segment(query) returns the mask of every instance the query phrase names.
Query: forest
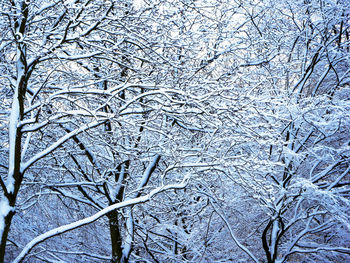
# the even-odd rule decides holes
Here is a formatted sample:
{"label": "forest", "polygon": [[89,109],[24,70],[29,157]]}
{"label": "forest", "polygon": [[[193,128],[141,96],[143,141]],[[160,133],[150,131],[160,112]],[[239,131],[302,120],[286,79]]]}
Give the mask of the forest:
{"label": "forest", "polygon": [[344,263],[350,261],[350,0],[0,0],[0,263],[83,263],[209,263],[213,262],[294,263]]}

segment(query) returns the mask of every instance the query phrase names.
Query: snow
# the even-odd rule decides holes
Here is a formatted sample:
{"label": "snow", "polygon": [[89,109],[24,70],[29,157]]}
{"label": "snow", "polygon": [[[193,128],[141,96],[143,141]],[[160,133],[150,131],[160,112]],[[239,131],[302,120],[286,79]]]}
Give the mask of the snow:
{"label": "snow", "polygon": [[102,53],[100,52],[94,52],[85,54],[71,55],[64,55],[62,54],[57,56],[57,58],[61,59],[70,60],[76,60],[88,58],[94,57],[98,55],[102,55]]}
{"label": "snow", "polygon": [[152,173],[156,167],[160,159],[160,155],[156,154],[158,155],[155,155],[150,163],[146,169],[144,173],[140,183],[136,192],[135,197],[139,196],[141,192],[140,192],[145,185],[146,185],[149,180]]}
{"label": "snow", "polygon": [[54,3],[48,3],[44,4],[36,11],[36,15],[39,15],[40,14],[47,9],[48,9],[56,5],[59,1],[55,1]]}
{"label": "snow", "polygon": [[138,9],[142,8],[142,7],[145,3],[144,4],[143,0],[134,0],[133,3],[133,4],[135,8],[135,9],[139,10]]}
{"label": "snow", "polygon": [[8,176],[6,186],[8,192],[11,193],[14,191],[14,180],[15,158],[16,143],[17,129],[19,121],[19,117],[20,111],[19,113],[20,106],[19,108],[18,93],[18,87],[15,92],[13,101],[12,106],[9,123],[9,161]]}
{"label": "snow", "polygon": [[273,226],[271,236],[271,240],[270,251],[271,255],[274,255],[276,253],[275,248],[277,240],[278,233],[280,229],[279,228],[279,224],[278,220],[276,220],[273,222]]}
{"label": "snow", "polygon": [[126,230],[127,235],[123,244],[124,247],[122,252],[124,257],[127,258],[129,258],[130,252],[131,254],[133,240],[134,226],[133,222],[132,209],[133,208],[129,207],[127,209],[127,215],[126,224],[127,232]]}
{"label": "snow", "polygon": [[5,218],[12,209],[11,208],[9,204],[7,199],[5,198],[3,198],[0,202],[0,236],[1,238],[5,225]]}

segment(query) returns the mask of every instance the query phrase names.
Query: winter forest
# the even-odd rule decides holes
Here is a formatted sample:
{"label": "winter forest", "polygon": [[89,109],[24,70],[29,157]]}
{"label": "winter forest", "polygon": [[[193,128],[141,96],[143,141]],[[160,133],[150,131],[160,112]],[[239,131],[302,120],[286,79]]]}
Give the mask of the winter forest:
{"label": "winter forest", "polygon": [[199,263],[214,262],[295,263],[350,262],[350,0],[0,0],[0,262],[41,262],[58,263],[85,262],[137,263],[187,262]]}

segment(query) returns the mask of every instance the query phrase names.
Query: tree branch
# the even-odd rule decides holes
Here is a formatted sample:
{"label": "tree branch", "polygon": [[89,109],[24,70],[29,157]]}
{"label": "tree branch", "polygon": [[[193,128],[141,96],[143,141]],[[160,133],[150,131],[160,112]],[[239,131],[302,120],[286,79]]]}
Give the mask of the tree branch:
{"label": "tree branch", "polygon": [[44,241],[53,237],[64,233],[78,228],[92,223],[96,221],[105,215],[114,210],[129,206],[147,202],[155,195],[167,190],[172,189],[182,189],[186,187],[190,176],[186,176],[181,183],[175,184],[159,187],[153,190],[148,194],[140,197],[124,201],[110,206],[103,209],[97,213],[91,216],[77,221],[69,224],[58,227],[40,235],[35,238],[26,245],[21,252],[12,263],[21,263],[24,259],[33,248]]}

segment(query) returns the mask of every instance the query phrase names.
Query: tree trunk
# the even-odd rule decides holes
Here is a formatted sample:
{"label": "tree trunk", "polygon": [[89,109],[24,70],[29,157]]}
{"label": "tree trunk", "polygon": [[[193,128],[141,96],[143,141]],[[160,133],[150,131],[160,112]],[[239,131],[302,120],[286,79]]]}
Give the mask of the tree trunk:
{"label": "tree trunk", "polygon": [[112,249],[112,258],[111,262],[113,263],[128,262],[126,261],[122,261],[123,257],[122,248],[122,238],[119,227],[118,216],[118,211],[114,210],[108,214],[109,224],[110,233]]}
{"label": "tree trunk", "polygon": [[[0,229],[1,233],[0,254],[0,263],[4,263],[7,239],[15,209],[16,200],[23,178],[23,174],[21,171],[22,147],[22,134],[19,122],[23,119],[24,113],[24,102],[28,80],[31,74],[31,70],[28,70],[26,52],[26,44],[22,42],[25,32],[28,15],[28,6],[27,1],[22,1],[20,4],[20,10],[17,10],[17,18],[14,24],[14,32],[16,32],[18,38],[17,45],[17,55],[16,71],[17,71],[15,92],[14,92],[10,117],[9,126],[9,162],[8,175],[6,185],[1,177],[1,185],[3,192],[0,203]],[[16,8],[13,3],[12,1],[13,8]]]}
{"label": "tree trunk", "polygon": [[14,213],[11,209],[9,212],[1,216],[4,216],[0,220],[4,220],[4,224],[2,233],[1,234],[0,254],[0,262],[2,263],[4,262],[6,247],[7,239],[11,224],[11,223]]}

